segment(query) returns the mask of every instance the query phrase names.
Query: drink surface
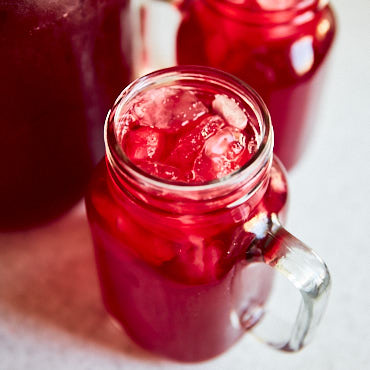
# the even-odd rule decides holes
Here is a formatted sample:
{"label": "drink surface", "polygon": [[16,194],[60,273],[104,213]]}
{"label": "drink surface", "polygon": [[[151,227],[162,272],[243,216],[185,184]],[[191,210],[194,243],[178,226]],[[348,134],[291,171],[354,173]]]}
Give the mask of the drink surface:
{"label": "drink surface", "polygon": [[154,176],[167,180],[190,184],[199,184],[222,178],[237,170],[250,160],[257,151],[259,144],[259,135],[256,129],[257,125],[256,119],[238,104],[236,100],[226,95],[202,91],[190,90],[184,87],[161,87],[144,92],[136,97],[122,117],[117,118],[121,124],[119,136],[123,150],[130,160],[144,171]]}
{"label": "drink surface", "polygon": [[236,2],[228,0],[212,0],[186,1],[182,3],[183,18],[177,35],[177,64],[193,64],[209,66],[226,71],[242,79],[256,90],[263,98],[271,114],[275,135],[275,152],[282,161],[286,168],[290,169],[297,162],[305,147],[316,118],[321,91],[323,87],[325,71],[323,65],[334,39],[335,27],[334,15],[330,7],[326,3],[315,0],[306,2],[299,0],[276,1],[270,0],[249,0]]}

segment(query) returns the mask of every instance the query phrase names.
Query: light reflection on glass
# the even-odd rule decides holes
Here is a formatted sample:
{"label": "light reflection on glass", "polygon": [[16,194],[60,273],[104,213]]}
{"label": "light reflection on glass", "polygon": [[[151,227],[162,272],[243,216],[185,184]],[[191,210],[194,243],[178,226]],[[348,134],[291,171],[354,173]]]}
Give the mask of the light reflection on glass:
{"label": "light reflection on glass", "polygon": [[290,55],[293,67],[297,75],[301,76],[308,72],[312,68],[314,61],[313,38],[312,36],[305,36],[295,41],[291,46],[290,51]]}
{"label": "light reflection on glass", "polygon": [[319,23],[317,27],[316,33],[318,38],[321,40],[325,37],[330,28],[330,23],[328,19],[322,19]]}
{"label": "light reflection on glass", "polygon": [[288,9],[294,6],[296,2],[296,0],[257,0],[257,2],[260,7],[265,10],[272,11]]}

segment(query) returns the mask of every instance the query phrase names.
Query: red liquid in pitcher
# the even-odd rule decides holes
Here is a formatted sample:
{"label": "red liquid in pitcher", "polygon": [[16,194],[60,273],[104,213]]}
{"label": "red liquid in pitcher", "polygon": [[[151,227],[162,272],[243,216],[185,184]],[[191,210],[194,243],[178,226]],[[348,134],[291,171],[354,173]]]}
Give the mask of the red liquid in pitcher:
{"label": "red liquid in pitcher", "polygon": [[103,142],[101,135],[105,115],[118,93],[129,80],[129,69],[122,39],[129,36],[123,29],[127,0],[82,1],[13,0],[0,3],[0,177],[0,228],[16,228],[30,225],[54,216],[67,209],[81,197],[93,167],[103,155]]}
{"label": "red liquid in pitcher", "polygon": [[[179,203],[176,211],[157,209],[157,202],[175,202],[170,196],[162,195],[158,199],[147,197],[141,192],[140,200],[136,200],[125,191],[120,191],[103,161],[95,171],[86,200],[87,209],[95,247],[96,259],[105,306],[112,316],[116,318],[135,341],[148,350],[182,361],[201,361],[221,353],[242,336],[244,329],[238,318],[245,317],[244,327],[254,326],[263,312],[262,307],[271,289],[272,273],[265,265],[245,266],[245,254],[255,235],[243,231],[243,224],[248,220],[264,219],[263,215],[272,212],[278,213],[284,208],[287,192],[285,178],[278,163],[272,162],[271,177],[262,180],[260,189],[248,200],[230,209],[223,207],[206,211],[202,202]],[[258,149],[260,140],[255,118],[251,111],[243,109],[235,99],[219,92],[162,87],[136,96],[122,116],[118,109],[111,113],[110,120],[116,114],[116,137],[126,155],[139,169],[170,184],[198,185],[227,176],[238,169],[251,159]],[[138,189],[130,189],[134,194]]]}
{"label": "red liquid in pitcher", "polygon": [[333,41],[335,29],[333,12],[329,6],[320,6],[316,0],[309,2],[298,0],[279,1],[269,0],[246,0],[239,2],[224,0],[185,1],[182,6],[184,17],[178,32],[177,47],[178,64],[194,64],[214,67],[230,73],[240,78],[253,87],[263,98],[271,114],[275,137],[275,152],[288,169],[296,163],[304,147],[314,122],[318,107],[319,94],[322,88],[324,73],[321,66]]}

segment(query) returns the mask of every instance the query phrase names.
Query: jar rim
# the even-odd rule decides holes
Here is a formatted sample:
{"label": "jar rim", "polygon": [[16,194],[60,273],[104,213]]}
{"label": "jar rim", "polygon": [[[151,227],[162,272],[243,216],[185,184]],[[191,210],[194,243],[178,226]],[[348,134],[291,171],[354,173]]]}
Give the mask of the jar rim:
{"label": "jar rim", "polygon": [[[227,2],[230,6],[235,6],[233,7],[248,9],[253,12],[272,12],[270,13],[276,12],[287,11],[295,9],[305,9],[314,6],[318,6],[322,7],[325,2],[325,6],[330,0],[292,0],[286,4],[282,3],[278,6],[269,8],[263,7],[263,2],[256,0],[249,1],[243,0],[213,0],[213,1],[221,3]],[[273,3],[276,4],[276,2]]]}
{"label": "jar rim", "polygon": [[[155,71],[137,79],[125,88],[118,97],[112,109],[108,112],[105,123],[104,136],[107,158],[114,171],[127,176],[147,185],[160,189],[164,189],[168,191],[201,193],[237,185],[239,183],[249,181],[265,167],[266,163],[270,163],[272,159],[273,141],[273,130],[270,115],[266,106],[262,99],[254,89],[239,79],[228,73],[209,67],[186,65],[182,65]],[[151,175],[141,169],[129,160],[118,143],[113,127],[117,120],[120,109],[133,98],[140,93],[153,87],[185,80],[190,81],[201,78],[207,84],[221,84],[238,96],[252,108],[262,129],[261,142],[257,151],[246,163],[237,170],[223,177],[201,184],[187,184],[159,178]]]}
{"label": "jar rim", "polygon": [[217,12],[223,17],[227,16],[240,22],[252,26],[278,26],[289,25],[293,22],[295,24],[305,23],[311,20],[315,15],[315,14],[323,9],[329,4],[329,0],[292,0],[292,3],[283,4],[275,8],[272,7],[268,8],[261,3],[255,0],[250,1],[226,0],[204,0],[210,8]]}

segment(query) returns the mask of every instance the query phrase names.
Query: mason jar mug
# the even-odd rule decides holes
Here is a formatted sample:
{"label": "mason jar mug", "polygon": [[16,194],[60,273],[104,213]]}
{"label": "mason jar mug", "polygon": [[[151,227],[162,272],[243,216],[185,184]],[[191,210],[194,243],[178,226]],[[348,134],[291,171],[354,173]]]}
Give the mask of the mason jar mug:
{"label": "mason jar mug", "polygon": [[[284,169],[279,160],[273,156],[273,131],[268,111],[262,100],[250,87],[228,74],[207,67],[180,66],[154,72],[135,81],[124,90],[107,116],[105,130],[106,157],[95,170],[86,197],[87,212],[94,243],[96,261],[104,304],[110,315],[119,322],[133,340],[149,351],[181,361],[198,361],[208,359],[225,351],[246,332],[265,320],[264,307],[271,290],[274,270],[284,275],[302,295],[302,303],[289,337],[278,332],[274,341],[266,336],[263,340],[281,350],[296,351],[306,344],[319,321],[325,308],[330,285],[330,277],[325,263],[310,249],[283,228],[288,191]],[[257,138],[258,145],[253,155],[236,170],[206,182],[180,181],[181,176],[158,162],[155,174],[130,160],[131,152],[122,143],[122,137],[128,133],[149,132],[148,125],[158,121],[163,130],[170,130],[161,153],[176,152],[177,145],[184,144],[183,131],[193,132],[203,122],[197,118],[195,127],[188,128],[189,109],[201,107],[199,101],[192,100],[195,95],[206,108],[209,95],[216,96],[221,94],[228,97],[244,112]],[[205,147],[219,153],[226,141],[217,132],[208,137],[209,127],[202,132]],[[153,156],[153,148],[158,142],[146,134],[143,139],[152,149],[144,155]],[[132,127],[133,115],[143,113],[140,127]],[[181,125],[178,120],[173,127],[167,125],[167,119],[175,120],[183,118]],[[174,102],[173,111],[161,110],[170,103]],[[176,135],[179,144],[171,144],[170,135]],[[186,160],[192,153],[183,153],[182,160]],[[134,155],[143,156],[142,147]],[[197,139],[194,135],[191,139],[194,147]],[[142,96],[149,100],[143,105]],[[146,122],[146,113],[151,121]],[[153,102],[154,111],[149,107]]]}

